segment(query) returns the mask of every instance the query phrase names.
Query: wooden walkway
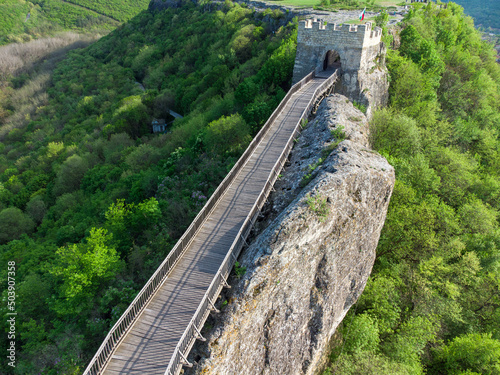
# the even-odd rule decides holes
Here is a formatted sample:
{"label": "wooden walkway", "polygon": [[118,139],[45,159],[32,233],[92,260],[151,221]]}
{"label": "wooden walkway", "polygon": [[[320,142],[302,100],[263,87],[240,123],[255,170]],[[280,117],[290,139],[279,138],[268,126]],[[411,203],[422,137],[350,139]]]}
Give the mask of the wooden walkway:
{"label": "wooden walkway", "polygon": [[275,164],[286,145],[302,114],[317,87],[321,85],[326,77],[322,76],[312,79],[293,95],[272,125],[247,162],[202,225],[191,243],[175,267],[114,351],[102,373],[112,375],[135,374],[139,375],[164,374],[177,344],[197,309],[207,289],[212,281],[248,214],[262,190]]}

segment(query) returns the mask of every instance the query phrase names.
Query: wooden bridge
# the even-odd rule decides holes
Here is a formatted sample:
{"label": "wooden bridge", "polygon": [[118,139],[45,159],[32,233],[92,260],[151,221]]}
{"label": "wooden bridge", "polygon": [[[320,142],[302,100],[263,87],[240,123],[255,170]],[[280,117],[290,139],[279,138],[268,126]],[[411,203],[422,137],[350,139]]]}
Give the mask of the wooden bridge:
{"label": "wooden bridge", "polygon": [[301,119],[307,118],[316,101],[330,89],[337,79],[337,71],[328,71],[316,76],[313,72],[294,85],[184,234],[126,311],[110,331],[86,370],[83,374],[138,374],[145,375],[154,374],[177,375],[184,364],[190,367],[187,356],[196,339],[202,339],[201,330],[210,310],[214,310],[216,300],[222,288],[227,285],[226,280],[264,203],[285,163],[300,128]]}

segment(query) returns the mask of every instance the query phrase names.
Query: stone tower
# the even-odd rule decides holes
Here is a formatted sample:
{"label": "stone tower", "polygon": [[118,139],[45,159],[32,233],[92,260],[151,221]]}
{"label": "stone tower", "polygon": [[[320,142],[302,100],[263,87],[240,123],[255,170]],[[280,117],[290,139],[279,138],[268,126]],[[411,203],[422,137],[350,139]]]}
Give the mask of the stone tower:
{"label": "stone tower", "polygon": [[297,82],[313,70],[317,73],[334,68],[339,68],[341,75],[340,84],[337,91],[362,104],[366,105],[369,109],[386,104],[388,95],[387,91],[388,87],[387,72],[385,65],[385,46],[381,41],[382,29],[378,27],[372,27],[371,21],[361,25],[342,24],[344,25],[329,24],[319,21],[308,19],[299,23],[297,42],[297,51],[293,75],[293,83]]}

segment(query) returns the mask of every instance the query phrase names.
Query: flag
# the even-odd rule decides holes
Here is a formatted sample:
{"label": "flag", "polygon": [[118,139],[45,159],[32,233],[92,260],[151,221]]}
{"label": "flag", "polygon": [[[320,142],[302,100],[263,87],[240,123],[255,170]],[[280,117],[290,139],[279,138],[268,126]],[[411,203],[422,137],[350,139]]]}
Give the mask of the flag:
{"label": "flag", "polygon": [[365,7],[363,11],[360,13],[359,17],[360,21],[363,21],[364,20],[366,7]]}

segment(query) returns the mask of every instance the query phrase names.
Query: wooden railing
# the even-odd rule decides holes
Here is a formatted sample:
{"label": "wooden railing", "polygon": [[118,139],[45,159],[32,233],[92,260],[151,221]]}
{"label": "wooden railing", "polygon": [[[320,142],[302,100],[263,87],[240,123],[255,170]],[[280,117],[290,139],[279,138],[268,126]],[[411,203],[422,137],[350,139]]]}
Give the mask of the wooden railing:
{"label": "wooden railing", "polygon": [[[295,128],[279,158],[275,164],[257,200],[247,216],[245,221],[232,244],[231,247],[218,271],[203,298],[197,310],[176,347],[169,364],[164,375],[177,375],[184,364],[189,364],[187,361],[187,356],[193,345],[196,339],[201,337],[201,330],[223,286],[227,284],[227,279],[248,236],[274,184],[280,173],[293,146],[294,140],[300,131],[300,124],[302,120],[307,118],[311,111],[317,99],[321,97],[335,82],[338,79],[337,70],[319,86],[315,91],[297,123]],[[298,85],[302,86],[314,77],[313,72],[306,77],[301,81],[294,85],[270,119],[274,120],[295,91],[299,90],[294,88]]]}
{"label": "wooden railing", "polygon": [[269,129],[292,95],[299,90],[308,82],[314,78],[314,72],[312,72],[305,77],[291,88],[287,94],[249,145],[248,147],[218,187],[165,259],[138,294],[127,309],[110,330],[97,352],[87,367],[83,374],[86,375],[98,375],[110,358],[115,349],[126,334],[128,330],[163,283],[180,258],[200,227],[232,182]]}

